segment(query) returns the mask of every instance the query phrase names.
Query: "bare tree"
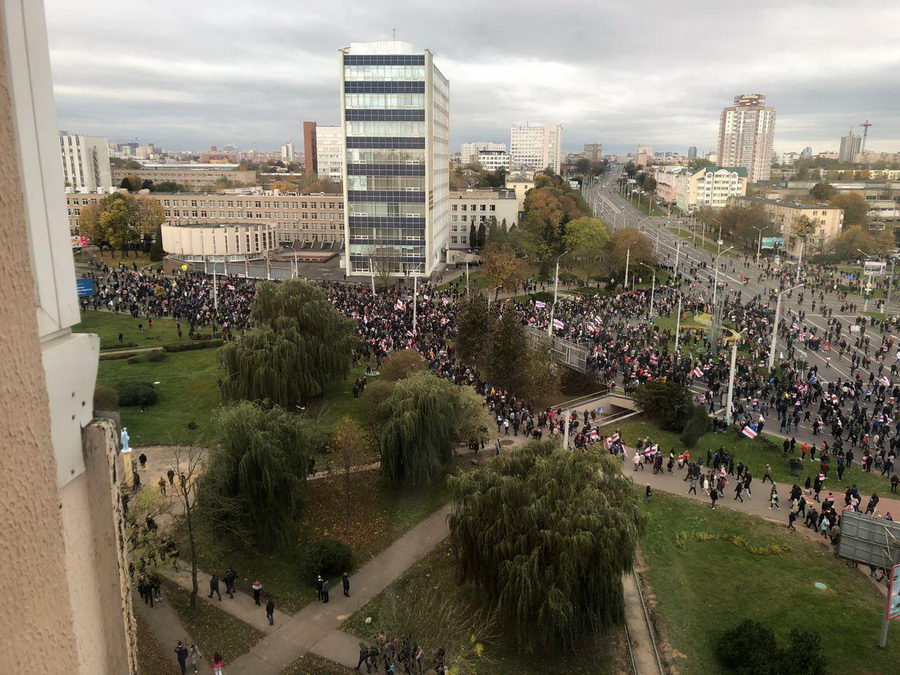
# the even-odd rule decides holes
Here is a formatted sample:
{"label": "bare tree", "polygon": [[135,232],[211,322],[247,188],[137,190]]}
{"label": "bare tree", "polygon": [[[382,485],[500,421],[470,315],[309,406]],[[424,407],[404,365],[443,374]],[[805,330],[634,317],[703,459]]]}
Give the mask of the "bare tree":
{"label": "bare tree", "polygon": [[197,481],[202,469],[202,465],[206,452],[203,447],[191,446],[186,448],[176,447],[174,455],[174,467],[178,480],[176,487],[176,493],[181,505],[183,515],[187,529],[190,557],[192,584],[191,599],[190,603],[192,608],[196,607],[198,591],[198,581],[197,550],[195,527],[194,519],[198,508],[198,498]]}
{"label": "bare tree", "polygon": [[369,440],[367,433],[359,423],[347,414],[336,425],[333,432],[331,446],[331,454],[335,461],[331,472],[340,472],[343,477],[345,504],[345,523],[346,533],[350,533],[352,486],[352,475],[354,467],[368,463],[372,458],[368,452]]}

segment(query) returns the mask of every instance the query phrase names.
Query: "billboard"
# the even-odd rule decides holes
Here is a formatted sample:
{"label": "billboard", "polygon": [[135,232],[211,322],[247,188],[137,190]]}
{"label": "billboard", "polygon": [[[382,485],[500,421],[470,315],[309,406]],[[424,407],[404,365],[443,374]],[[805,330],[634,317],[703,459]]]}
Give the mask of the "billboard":
{"label": "billboard", "polygon": [[893,566],[892,571],[890,589],[888,595],[887,614],[886,619],[890,621],[894,619],[900,618],[900,564]]}
{"label": "billboard", "polygon": [[885,273],[887,264],[883,261],[864,261],[864,274],[871,276],[883,276]]}
{"label": "billboard", "polygon": [[78,278],[76,282],[77,293],[78,297],[89,297],[95,295],[94,279],[86,278]]}
{"label": "billboard", "polygon": [[900,555],[900,523],[886,520],[849,511],[844,511],[841,516],[841,529],[838,556],[887,570],[891,569]]}
{"label": "billboard", "polygon": [[775,237],[762,237],[761,248],[764,249],[784,249],[784,239]]}

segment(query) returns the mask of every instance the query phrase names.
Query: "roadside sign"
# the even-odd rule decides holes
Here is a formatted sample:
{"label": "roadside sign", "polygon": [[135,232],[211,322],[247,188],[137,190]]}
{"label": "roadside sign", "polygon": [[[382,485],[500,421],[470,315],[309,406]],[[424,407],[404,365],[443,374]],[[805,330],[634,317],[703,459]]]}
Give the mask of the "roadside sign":
{"label": "roadside sign", "polygon": [[781,263],[781,257],[777,255],[775,256],[774,257],[774,263],[777,265]]}
{"label": "roadside sign", "polygon": [[887,612],[886,617],[888,621],[895,619],[900,618],[900,564],[892,566],[890,591],[888,595]]}
{"label": "roadside sign", "polygon": [[886,271],[886,262],[882,261],[865,261],[864,266],[864,274],[872,276],[883,276]]}
{"label": "roadside sign", "polygon": [[78,278],[76,282],[77,293],[78,297],[89,297],[95,294],[94,282],[93,279],[87,278]]}
{"label": "roadside sign", "polygon": [[784,242],[783,238],[773,237],[763,237],[761,243],[761,249],[769,249],[784,248]]}

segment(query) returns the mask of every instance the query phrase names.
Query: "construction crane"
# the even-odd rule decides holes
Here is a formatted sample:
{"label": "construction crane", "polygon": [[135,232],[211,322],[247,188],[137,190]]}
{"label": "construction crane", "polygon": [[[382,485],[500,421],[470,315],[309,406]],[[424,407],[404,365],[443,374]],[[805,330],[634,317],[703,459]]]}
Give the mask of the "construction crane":
{"label": "construction crane", "polygon": [[868,129],[869,127],[874,126],[866,120],[865,122],[860,125],[864,130],[863,137],[861,145],[861,153],[865,152],[865,148]]}

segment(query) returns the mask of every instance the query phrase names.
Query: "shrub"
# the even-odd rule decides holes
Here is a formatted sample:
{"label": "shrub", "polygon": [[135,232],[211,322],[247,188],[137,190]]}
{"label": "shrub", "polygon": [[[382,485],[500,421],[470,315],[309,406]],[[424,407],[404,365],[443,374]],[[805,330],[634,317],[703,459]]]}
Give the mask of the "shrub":
{"label": "shrub", "polygon": [[118,392],[120,406],[149,406],[155,404],[158,399],[158,394],[152,383],[139,381],[123,381],[116,384],[115,388]]}
{"label": "shrub", "polygon": [[709,420],[706,409],[703,405],[695,405],[691,416],[685,425],[681,435],[681,439],[685,446],[689,448],[694,448],[699,438],[705,434],[708,428]]}
{"label": "shrub", "polygon": [[133,355],[133,356],[128,357],[127,362],[129,365],[133,365],[141,362],[142,358],[138,355]]}
{"label": "shrub", "polygon": [[307,577],[312,580],[320,574],[324,577],[336,576],[350,570],[352,565],[352,548],[347,544],[330,538],[324,537],[315,542],[310,548],[307,558]]}
{"label": "shrub", "polygon": [[117,410],[119,406],[119,392],[114,388],[100,385],[95,388],[93,400],[93,410],[112,411]]}
{"label": "shrub", "polygon": [[717,657],[729,671],[743,675],[824,675],[827,670],[827,660],[822,652],[821,640],[818,633],[811,631],[791,630],[788,647],[784,648],[779,647],[773,631],[762,623],[746,619],[720,637],[715,650]]}
{"label": "shrub", "polygon": [[418,352],[412,349],[406,349],[392,352],[383,362],[380,368],[380,373],[383,380],[392,381],[403,379],[416,372],[422,372],[426,370],[426,363],[424,357]]}
{"label": "shrub", "polygon": [[635,388],[633,395],[640,409],[666,430],[679,432],[683,430],[693,412],[693,404],[690,392],[681,384],[667,380],[658,379],[649,381],[641,384]]}
{"label": "shrub", "polygon": [[163,350],[155,349],[147,353],[146,360],[149,362],[158,362],[162,361],[166,356],[166,352]]}
{"label": "shrub", "polygon": [[188,343],[178,344],[167,344],[162,347],[167,352],[177,352],[216,347],[221,347],[224,341],[221,339],[211,339],[209,340],[200,340]]}

